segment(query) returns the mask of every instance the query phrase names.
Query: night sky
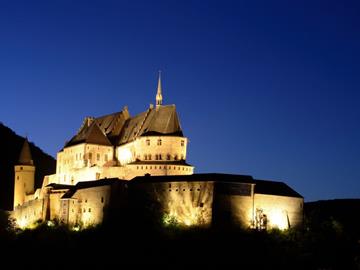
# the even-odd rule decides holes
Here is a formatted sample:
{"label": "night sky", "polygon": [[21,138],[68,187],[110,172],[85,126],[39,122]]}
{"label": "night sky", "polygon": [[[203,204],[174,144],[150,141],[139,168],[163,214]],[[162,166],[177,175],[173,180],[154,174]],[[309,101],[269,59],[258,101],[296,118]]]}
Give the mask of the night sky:
{"label": "night sky", "polygon": [[151,1],[15,1],[0,1],[0,90],[1,96],[0,121],[54,156],[79,128],[85,116],[99,116],[119,111],[127,104],[132,116],[147,109],[150,103],[155,103],[158,69],[162,71],[164,104],[176,104],[184,133],[190,140],[188,147],[188,162],[196,167],[196,172],[216,172],[250,174],[256,178],[284,181],[305,197],[305,201],[336,198],[360,198],[360,1],[355,1]]}

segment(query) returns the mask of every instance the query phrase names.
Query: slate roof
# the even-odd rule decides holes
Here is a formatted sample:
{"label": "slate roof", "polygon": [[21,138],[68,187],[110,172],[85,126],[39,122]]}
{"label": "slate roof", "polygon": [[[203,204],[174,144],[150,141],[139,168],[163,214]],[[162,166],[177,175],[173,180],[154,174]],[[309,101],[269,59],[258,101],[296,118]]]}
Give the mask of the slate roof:
{"label": "slate roof", "polygon": [[148,183],[171,182],[204,182],[211,181],[219,183],[242,183],[255,184],[255,194],[264,194],[284,196],[304,198],[300,194],[295,191],[286,184],[282,182],[273,181],[265,180],[258,180],[249,175],[220,174],[218,173],[206,173],[204,174],[181,175],[161,176],[151,176],[149,175],[136,177],[129,182],[134,183]]}
{"label": "slate roof", "polygon": [[158,135],[175,136],[183,136],[182,130],[180,124],[175,105],[165,105],[149,109],[131,118],[126,106],[122,111],[96,118],[86,117],[78,132],[70,141],[65,144],[66,147],[82,143],[90,143],[104,145],[112,145],[116,146],[130,142],[141,136],[154,136]]}
{"label": "slate roof", "polygon": [[62,196],[62,199],[70,198],[74,195],[77,190],[83,189],[96,187],[103,186],[111,185],[117,182],[121,182],[126,183],[129,181],[125,180],[121,180],[118,178],[106,178],[104,179],[89,181],[78,182],[76,185],[70,187],[68,191]]}
{"label": "slate roof", "polygon": [[29,144],[27,138],[25,138],[21,151],[19,158],[18,165],[33,165],[33,162],[31,153]]}

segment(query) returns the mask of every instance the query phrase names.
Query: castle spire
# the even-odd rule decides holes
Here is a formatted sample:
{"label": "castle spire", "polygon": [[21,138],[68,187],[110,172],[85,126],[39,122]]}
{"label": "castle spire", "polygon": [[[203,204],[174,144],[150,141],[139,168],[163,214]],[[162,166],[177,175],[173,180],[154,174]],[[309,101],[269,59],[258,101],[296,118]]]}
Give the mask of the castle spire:
{"label": "castle spire", "polygon": [[27,137],[26,137],[23,144],[19,158],[18,164],[21,165],[33,165],[32,155],[31,154],[30,148]]}
{"label": "castle spire", "polygon": [[159,71],[158,84],[156,98],[156,107],[160,107],[158,106],[162,105],[162,93],[161,78],[161,71]]}

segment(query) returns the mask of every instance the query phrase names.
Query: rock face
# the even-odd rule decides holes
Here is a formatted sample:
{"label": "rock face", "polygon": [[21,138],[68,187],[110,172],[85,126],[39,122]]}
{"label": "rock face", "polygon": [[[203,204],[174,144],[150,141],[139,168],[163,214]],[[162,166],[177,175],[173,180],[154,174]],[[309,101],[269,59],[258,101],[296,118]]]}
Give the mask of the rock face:
{"label": "rock face", "polygon": [[[14,166],[18,163],[21,151],[25,138],[18,135],[12,130],[1,123],[0,124],[0,209],[11,210],[13,205],[14,185]],[[32,143],[30,143],[30,148],[33,160],[36,167],[35,176],[35,188],[41,187],[44,176],[55,173],[56,167],[56,160],[52,157],[44,152]]]}

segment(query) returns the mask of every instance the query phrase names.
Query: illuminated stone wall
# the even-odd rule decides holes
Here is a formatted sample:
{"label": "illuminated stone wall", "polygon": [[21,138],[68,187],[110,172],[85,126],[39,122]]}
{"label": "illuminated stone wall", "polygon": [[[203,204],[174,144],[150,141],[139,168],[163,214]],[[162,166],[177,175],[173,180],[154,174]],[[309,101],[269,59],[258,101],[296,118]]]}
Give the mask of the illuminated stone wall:
{"label": "illuminated stone wall", "polygon": [[162,217],[165,225],[171,224],[172,223],[187,226],[207,226],[211,225],[212,215],[213,191],[213,182],[166,182],[164,183],[144,183],[137,186],[139,192],[141,190],[147,194],[147,199],[155,203],[153,211],[158,211]]}
{"label": "illuminated stone wall", "polygon": [[186,160],[186,156],[187,144],[188,140],[184,137],[170,136],[142,136],[144,137],[139,137],[134,141],[121,146],[117,147],[117,157],[121,165],[124,165],[133,162],[137,160],[142,161],[161,161],[165,163],[167,161]]}
{"label": "illuminated stone wall", "polygon": [[290,227],[294,227],[298,226],[302,224],[303,216],[303,205],[304,201],[303,198],[282,196],[263,194],[255,194],[254,199],[254,211],[259,213],[259,211],[266,215],[267,219],[267,228],[269,229],[273,228],[286,229]]}
{"label": "illuminated stone wall", "polygon": [[113,159],[113,155],[114,155],[112,146],[106,146],[91,144],[87,144],[83,143],[81,144],[65,148],[57,154],[57,183],[65,184],[69,184],[73,185],[80,181],[96,180],[96,174],[100,169],[92,169],[93,167],[98,168],[105,166],[112,166],[114,162]]}
{"label": "illuminated stone wall", "polygon": [[102,186],[82,189],[76,191],[70,199],[61,199],[61,216],[60,221],[67,223],[71,225],[80,224],[85,227],[98,224],[102,222],[104,218],[104,210],[108,207],[111,193],[111,185]]}
{"label": "illuminated stone wall", "polygon": [[34,200],[23,203],[22,205],[15,208],[11,213],[11,217],[15,219],[15,223],[21,228],[29,227],[39,220],[44,220],[44,215],[45,201],[42,199],[37,199],[39,200]]}

